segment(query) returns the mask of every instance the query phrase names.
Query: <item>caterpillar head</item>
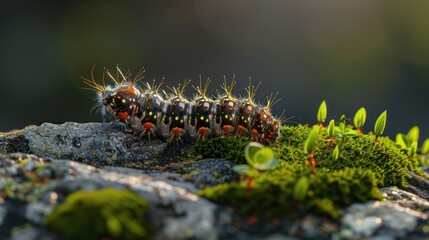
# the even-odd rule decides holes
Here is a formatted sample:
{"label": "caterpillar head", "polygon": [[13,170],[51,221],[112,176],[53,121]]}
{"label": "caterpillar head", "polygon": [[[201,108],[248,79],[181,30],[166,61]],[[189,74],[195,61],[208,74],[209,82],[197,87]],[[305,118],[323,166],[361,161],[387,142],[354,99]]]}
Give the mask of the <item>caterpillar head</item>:
{"label": "caterpillar head", "polygon": [[[131,80],[131,75],[129,70],[125,76],[117,65],[116,67],[117,73],[117,78],[113,77],[107,69],[103,70],[102,84],[97,83],[94,77],[94,73],[95,65],[91,68],[91,80],[84,78],[84,83],[89,86],[86,89],[98,92],[97,102],[105,119],[112,119],[116,118],[123,123],[128,117],[134,113],[140,92],[135,85],[143,77],[144,69],[140,70],[133,80]],[[108,75],[114,83],[113,87],[105,84],[105,75]],[[119,75],[120,75],[123,80],[119,81]]]}

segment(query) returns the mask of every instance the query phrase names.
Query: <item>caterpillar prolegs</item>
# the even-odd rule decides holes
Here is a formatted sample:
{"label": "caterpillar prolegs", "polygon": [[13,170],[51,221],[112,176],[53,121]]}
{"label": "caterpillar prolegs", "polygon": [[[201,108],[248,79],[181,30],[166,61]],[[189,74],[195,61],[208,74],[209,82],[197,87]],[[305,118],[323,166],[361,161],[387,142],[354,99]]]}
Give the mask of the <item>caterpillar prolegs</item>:
{"label": "caterpillar prolegs", "polygon": [[[94,79],[94,65],[91,70],[91,79],[82,78],[88,89],[97,92],[97,105],[100,109],[105,121],[119,121],[125,124],[126,130],[138,135],[150,137],[161,136],[172,141],[179,141],[185,136],[199,140],[217,136],[225,136],[250,137],[252,141],[256,141],[266,144],[271,144],[278,138],[280,125],[283,120],[282,116],[275,118],[271,113],[272,106],[279,101],[276,94],[271,94],[268,98],[265,106],[255,103],[254,98],[259,85],[255,87],[249,80],[249,85],[246,89],[247,97],[239,98],[233,98],[232,91],[236,83],[234,77],[228,85],[225,77],[222,87],[224,93],[214,98],[207,97],[207,91],[211,81],[207,80],[204,85],[200,77],[199,86],[192,86],[196,91],[194,98],[188,98],[184,96],[184,92],[190,81],[186,80],[176,87],[168,87],[170,93],[161,90],[162,80],[156,85],[155,80],[151,83],[146,82],[140,83],[143,78],[144,70],[142,69],[133,78],[129,70],[125,74],[116,66],[116,78],[108,70],[104,69],[101,84]],[[106,85],[105,80],[106,74],[114,85]]]}

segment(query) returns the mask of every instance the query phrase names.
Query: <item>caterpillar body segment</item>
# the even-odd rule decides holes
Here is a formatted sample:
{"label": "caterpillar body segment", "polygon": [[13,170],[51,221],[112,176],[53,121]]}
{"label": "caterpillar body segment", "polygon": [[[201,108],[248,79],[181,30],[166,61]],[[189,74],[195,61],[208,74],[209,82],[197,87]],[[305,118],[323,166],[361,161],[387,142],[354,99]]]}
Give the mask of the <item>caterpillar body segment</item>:
{"label": "caterpillar body segment", "polygon": [[205,139],[209,137],[216,132],[216,128],[214,120],[216,113],[216,105],[215,101],[207,97],[207,91],[211,81],[208,78],[203,87],[202,81],[200,76],[199,86],[195,87],[194,85],[193,87],[197,92],[196,96],[195,96],[191,106],[190,124],[190,129],[191,135],[198,139]]}
{"label": "caterpillar body segment", "polygon": [[237,106],[238,106],[237,100],[232,95],[232,91],[236,83],[234,75],[230,85],[227,85],[226,77],[224,77],[224,82],[222,87],[226,93],[220,96],[217,102],[216,109],[216,119],[217,129],[218,133],[224,136],[233,136],[235,133],[235,129],[237,121],[236,117],[238,110]]}

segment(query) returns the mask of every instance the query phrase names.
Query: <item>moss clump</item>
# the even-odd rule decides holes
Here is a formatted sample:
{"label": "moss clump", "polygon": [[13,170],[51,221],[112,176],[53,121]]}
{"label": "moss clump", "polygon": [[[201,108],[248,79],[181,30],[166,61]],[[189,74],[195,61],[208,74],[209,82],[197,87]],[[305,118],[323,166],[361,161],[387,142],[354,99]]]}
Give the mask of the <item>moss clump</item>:
{"label": "moss clump", "polygon": [[[323,170],[319,171],[317,174],[313,174],[309,168],[299,164],[281,161],[279,167],[275,169],[259,173],[255,178],[250,188],[247,186],[247,182],[239,182],[227,184],[223,184],[212,187],[206,188],[198,193],[198,195],[209,199],[215,202],[232,206],[240,212],[247,215],[263,215],[269,217],[276,217],[284,215],[294,215],[299,213],[299,206],[304,206],[305,209],[313,211],[335,218],[339,217],[338,207],[346,206],[356,202],[364,202],[373,199],[382,199],[381,193],[377,187],[377,182],[374,174],[371,170],[356,168],[347,168],[340,170],[330,172]],[[298,186],[298,181],[304,177],[306,186]],[[301,187],[305,187],[299,192]]]}
{"label": "moss clump", "polygon": [[242,164],[246,162],[244,156],[244,147],[251,141],[247,138],[221,137],[217,137],[215,138],[209,139],[196,142],[191,148],[191,154],[195,156],[199,156],[200,155],[204,158],[225,158],[237,164]]}
{"label": "moss clump", "polygon": [[[348,136],[336,137],[331,145],[329,145],[329,138],[326,130],[321,130],[314,156],[315,160],[322,162],[316,166],[319,168],[324,168],[328,170],[337,170],[347,168],[360,168],[372,170],[375,174],[377,179],[377,183],[379,187],[386,186],[392,186],[405,187],[408,185],[407,180],[410,177],[407,171],[412,171],[419,175],[423,175],[422,171],[412,163],[412,161],[396,147],[395,143],[387,137],[381,137],[375,142],[374,136],[367,134],[360,134],[353,136]],[[299,162],[304,163],[308,156],[302,151],[305,140],[311,128],[301,125],[296,127],[288,126],[281,126],[281,132],[282,140],[278,142],[277,148],[280,153],[279,158],[289,161]],[[337,160],[332,160],[332,152],[337,144],[339,147],[339,156]]]}
{"label": "moss clump", "polygon": [[149,225],[145,220],[145,215],[148,209],[147,202],[143,199],[133,192],[126,190],[121,191],[113,188],[107,188],[102,190],[92,191],[78,191],[68,196],[64,204],[58,206],[45,220],[45,225],[50,229],[69,239],[149,239],[151,230]]}
{"label": "moss clump", "polygon": [[[248,215],[289,216],[300,212],[302,208],[324,214],[334,218],[339,216],[338,208],[347,206],[356,202],[365,202],[372,199],[383,199],[378,187],[389,186],[407,187],[410,176],[407,172],[411,171],[423,176],[423,172],[415,166],[411,160],[387,137],[380,137],[376,139],[372,134],[359,134],[350,126],[344,127],[329,137],[327,128],[321,129],[316,141],[312,158],[316,164],[317,172],[307,165],[310,155],[304,152],[304,144],[311,130],[309,126],[300,125],[296,126],[282,126],[279,140],[272,146],[277,155],[280,164],[277,168],[257,173],[246,181],[223,184],[202,190],[198,194],[220,204],[232,206],[242,213]],[[247,141],[241,141],[235,138],[221,138],[199,143],[193,150],[204,157],[224,157],[238,163],[244,163],[243,154],[243,149]],[[337,146],[340,154],[333,156],[333,151]]]}

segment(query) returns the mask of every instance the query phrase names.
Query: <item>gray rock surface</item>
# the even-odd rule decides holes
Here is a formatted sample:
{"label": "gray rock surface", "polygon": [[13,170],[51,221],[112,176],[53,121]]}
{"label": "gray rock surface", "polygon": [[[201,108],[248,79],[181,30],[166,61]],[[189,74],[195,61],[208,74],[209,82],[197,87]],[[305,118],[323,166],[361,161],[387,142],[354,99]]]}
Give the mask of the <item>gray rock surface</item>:
{"label": "gray rock surface", "polygon": [[[157,239],[185,239],[191,237],[198,239],[217,239],[214,221],[214,215],[215,205],[210,202],[195,195],[196,188],[190,183],[180,182],[159,176],[154,177],[141,171],[135,170],[126,171],[114,168],[102,169],[69,160],[46,161],[34,155],[14,153],[16,154],[1,155],[0,166],[6,169],[18,167],[16,171],[11,171],[4,177],[9,179],[8,183],[0,184],[0,191],[9,188],[14,190],[12,196],[26,202],[23,208],[25,213],[21,216],[21,220],[30,222],[38,226],[43,224],[45,216],[52,212],[56,205],[68,195],[78,190],[94,190],[112,186],[119,189],[129,189],[135,192],[148,201],[150,212],[150,222],[160,229]],[[43,188],[33,185],[23,190],[22,181],[29,172],[34,172],[43,167],[50,172],[50,181]],[[8,210],[3,207],[0,211],[0,215],[2,222],[6,220],[5,216]]]}
{"label": "gray rock surface", "polygon": [[85,123],[86,124],[68,123],[58,125],[46,123],[38,127],[31,126],[24,129],[0,134],[0,190],[8,197],[0,197],[0,240],[8,237],[12,228],[16,229],[10,239],[61,239],[61,237],[43,228],[44,218],[71,193],[81,189],[92,190],[113,187],[120,189],[131,189],[149,202],[149,219],[156,229],[155,239],[398,239],[426,239],[429,235],[429,223],[428,180],[413,174],[408,188],[403,190],[392,187],[382,189],[385,201],[354,204],[342,210],[343,214],[341,220],[335,221],[307,213],[294,219],[281,218],[274,221],[250,220],[229,208],[216,205],[194,194],[201,188],[227,182],[235,181],[239,178],[232,170],[234,164],[225,159],[200,159],[196,161],[189,161],[189,143],[170,144],[160,139],[147,140],[124,131],[120,124]]}
{"label": "gray rock surface", "polygon": [[96,166],[102,166],[107,165],[142,168],[164,164],[177,160],[186,155],[189,145],[177,146],[165,142],[161,140],[155,139],[148,141],[139,136],[135,136],[126,132],[121,124],[95,123],[87,123],[81,124],[69,122],[60,125],[45,123],[38,127],[34,126],[28,127],[20,131],[16,131],[0,134],[0,152],[6,153],[11,152],[17,152],[30,153],[44,158],[63,159],[68,159],[90,164]]}

